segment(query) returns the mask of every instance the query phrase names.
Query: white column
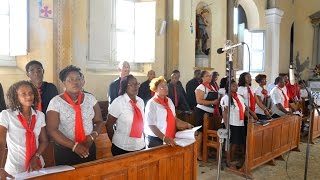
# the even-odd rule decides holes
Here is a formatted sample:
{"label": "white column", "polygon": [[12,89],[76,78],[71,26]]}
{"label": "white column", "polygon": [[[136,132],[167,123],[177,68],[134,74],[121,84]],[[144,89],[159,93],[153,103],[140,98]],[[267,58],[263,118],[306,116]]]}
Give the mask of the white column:
{"label": "white column", "polygon": [[277,76],[278,78],[279,72],[279,53],[280,31],[280,27],[281,19],[284,13],[285,12],[277,8],[273,8],[271,9],[267,9],[265,13],[266,15],[267,30],[266,31],[266,62],[265,66],[267,75],[268,75],[268,79],[269,83],[275,82],[274,81]]}

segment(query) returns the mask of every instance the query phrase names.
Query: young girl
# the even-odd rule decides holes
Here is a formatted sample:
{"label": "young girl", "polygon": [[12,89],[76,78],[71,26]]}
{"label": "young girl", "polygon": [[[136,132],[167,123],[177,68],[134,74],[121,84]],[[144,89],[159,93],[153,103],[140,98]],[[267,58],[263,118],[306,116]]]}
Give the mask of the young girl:
{"label": "young girl", "polygon": [[12,85],[9,89],[7,95],[9,109],[3,110],[0,114],[0,155],[1,153],[0,162],[4,160],[5,149],[7,145],[8,150],[5,167],[0,167],[0,179],[4,179],[7,177],[14,178],[11,176],[25,171],[31,172],[32,171],[38,170],[44,166],[44,162],[41,156],[48,144],[48,141],[45,128],[45,115],[41,112],[36,110],[35,104],[36,106],[39,101],[38,93],[37,90],[33,84],[27,81],[21,81]]}
{"label": "young girl", "polygon": [[[246,109],[242,96],[237,94],[237,90],[238,88],[237,83],[233,80],[231,80],[231,87],[230,89],[232,98],[231,101],[230,114],[230,118],[228,121],[228,102],[229,100],[228,93],[222,98],[220,103],[223,110],[223,116],[224,124],[227,128],[229,122],[230,123],[230,127],[231,135],[230,140],[231,148],[229,152],[229,154],[227,154],[227,162],[229,166],[231,161],[233,161],[235,153],[237,146],[241,146],[240,147],[243,153],[244,152],[245,138],[245,132],[246,130],[244,124],[244,117]],[[229,91],[229,87],[227,85],[226,88],[226,93]]]}

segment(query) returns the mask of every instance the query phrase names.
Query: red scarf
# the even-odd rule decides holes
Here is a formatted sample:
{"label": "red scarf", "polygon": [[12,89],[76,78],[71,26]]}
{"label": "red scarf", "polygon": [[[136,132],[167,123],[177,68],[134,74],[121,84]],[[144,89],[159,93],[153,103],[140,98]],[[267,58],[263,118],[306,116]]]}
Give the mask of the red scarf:
{"label": "red scarf", "polygon": [[277,86],[278,89],[280,89],[284,97],[284,108],[289,108],[289,102],[286,95],[285,94],[281,88]]}
{"label": "red scarf", "polygon": [[135,101],[134,103],[131,99],[130,101],[131,105],[132,105],[133,111],[134,112],[132,124],[130,133],[130,137],[139,138],[141,138],[143,130],[144,127],[142,114],[139,108],[137,106]]}
{"label": "red scarf", "polygon": [[167,123],[166,133],[165,135],[169,137],[174,138],[175,136],[175,130],[176,132],[175,128],[176,128],[175,122],[175,118],[169,106],[168,99],[166,96],[164,100],[157,96],[155,98],[156,102],[160,103],[163,107],[164,106],[167,111],[167,115],[166,119]]}
{"label": "red scarf", "polygon": [[40,94],[41,90],[40,88],[37,88],[38,92],[39,100],[37,107],[37,110],[42,111],[42,105],[41,92]]}
{"label": "red scarf", "polygon": [[[213,86],[208,83],[203,83],[205,82],[201,83],[207,88],[211,90],[213,92],[217,92],[217,89],[213,88]],[[213,112],[214,115],[217,116],[219,115],[219,107],[220,106],[216,105]]]}
{"label": "red scarf", "polygon": [[66,92],[64,92],[64,96],[68,103],[73,106],[73,110],[74,109],[76,114],[75,115],[75,142],[81,143],[85,141],[86,139],[86,138],[83,126],[81,108],[80,104],[83,95],[81,91],[80,93],[79,91],[77,101],[75,104],[73,101],[70,97]]}
{"label": "red scarf", "polygon": [[[37,149],[36,144],[36,140],[34,132],[33,133],[36,121],[36,116],[34,115],[32,115],[30,126],[28,125],[27,121],[20,112],[17,116],[22,125],[26,130],[25,136],[26,140],[26,153],[25,166],[25,170],[27,170],[28,169],[31,158],[33,157],[36,152]],[[41,163],[39,159],[38,160],[37,162],[40,167],[41,167]]]}
{"label": "red scarf", "polygon": [[237,95],[237,93],[232,93],[232,97],[236,102],[239,109],[239,113],[240,119],[242,122],[244,119],[244,106],[243,108],[242,104],[239,99]]}
{"label": "red scarf", "polygon": [[268,97],[268,91],[264,89],[263,88],[261,92],[265,99],[266,98]]}
{"label": "red scarf", "polygon": [[177,92],[176,85],[173,85],[174,97],[174,101],[175,107],[179,107],[178,106],[179,101],[178,103],[178,97]]}
{"label": "red scarf", "polygon": [[250,110],[254,112],[255,112],[255,103],[256,105],[255,99],[250,87],[247,87],[248,92],[249,94],[249,96],[250,100],[249,98],[250,102]]}

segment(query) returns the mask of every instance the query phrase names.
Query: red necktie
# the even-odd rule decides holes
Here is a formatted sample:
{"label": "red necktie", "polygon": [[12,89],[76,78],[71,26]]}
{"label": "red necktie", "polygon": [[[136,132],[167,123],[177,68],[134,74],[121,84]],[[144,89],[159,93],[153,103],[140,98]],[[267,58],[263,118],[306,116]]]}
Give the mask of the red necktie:
{"label": "red necktie", "polygon": [[214,85],[217,92],[219,89],[219,88],[216,82],[213,83]]}
{"label": "red necktie", "polygon": [[240,120],[244,120],[244,109],[236,93],[232,93],[232,96],[234,100],[235,98],[238,107],[239,109]]}
{"label": "red necktie", "polygon": [[39,100],[37,108],[37,110],[42,111],[42,104],[41,93],[41,89],[39,88],[37,88],[38,92]]}
{"label": "red necktie", "polygon": [[[26,130],[25,136],[26,142],[26,152],[25,167],[26,171],[28,169],[31,158],[33,157],[36,152],[36,140],[35,135],[33,131],[35,126],[36,120],[36,116],[34,115],[32,115],[30,126],[28,125],[27,121],[20,112],[17,116],[22,125]],[[37,162],[40,167],[41,167],[41,163],[39,159],[38,160]]]}
{"label": "red necktie", "polygon": [[255,99],[250,87],[247,87],[248,93],[249,93],[250,103],[250,107],[251,111],[255,112],[255,106],[256,102],[255,104]]}
{"label": "red necktie", "polygon": [[143,126],[144,127],[142,114],[140,110],[137,106],[136,103],[131,100],[130,99],[131,106],[132,104],[133,112],[134,112],[132,124],[130,133],[130,137],[139,138],[141,138],[143,130]]}
{"label": "red necktie", "polygon": [[166,111],[167,109],[167,113],[166,122],[167,120],[166,136],[173,138],[175,137],[175,130],[176,132],[175,128],[176,128],[175,122],[175,118],[169,106],[168,102],[168,98],[166,96],[164,100],[158,97],[158,96],[154,98],[156,99],[155,100],[165,107]]}
{"label": "red necktie", "polygon": [[83,92],[79,92],[77,100],[77,101],[75,104],[73,101],[70,97],[66,92],[64,92],[64,96],[68,103],[72,106],[75,111],[75,142],[81,143],[85,141],[86,139],[85,132],[84,132],[82,116],[80,103],[82,99],[83,94],[81,93]]}
{"label": "red necktie", "polygon": [[285,94],[281,88],[277,86],[278,89],[280,89],[284,97],[284,108],[289,108],[289,102],[286,95]]}
{"label": "red necktie", "polygon": [[175,107],[178,107],[178,98],[176,86],[174,84],[173,88],[174,94],[174,101]]}

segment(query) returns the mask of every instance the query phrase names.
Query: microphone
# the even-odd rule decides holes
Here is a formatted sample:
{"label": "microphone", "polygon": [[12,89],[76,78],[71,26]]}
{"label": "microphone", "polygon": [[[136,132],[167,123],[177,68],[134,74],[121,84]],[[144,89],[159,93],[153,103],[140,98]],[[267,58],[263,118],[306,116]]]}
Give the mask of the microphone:
{"label": "microphone", "polygon": [[228,46],[224,48],[218,48],[217,51],[218,54],[222,54],[223,52],[236,47],[246,44],[244,42],[240,42],[240,43],[232,45],[233,46]]}
{"label": "microphone", "polygon": [[292,61],[289,66],[289,76],[290,84],[293,85],[295,84],[295,79],[293,66]]}

